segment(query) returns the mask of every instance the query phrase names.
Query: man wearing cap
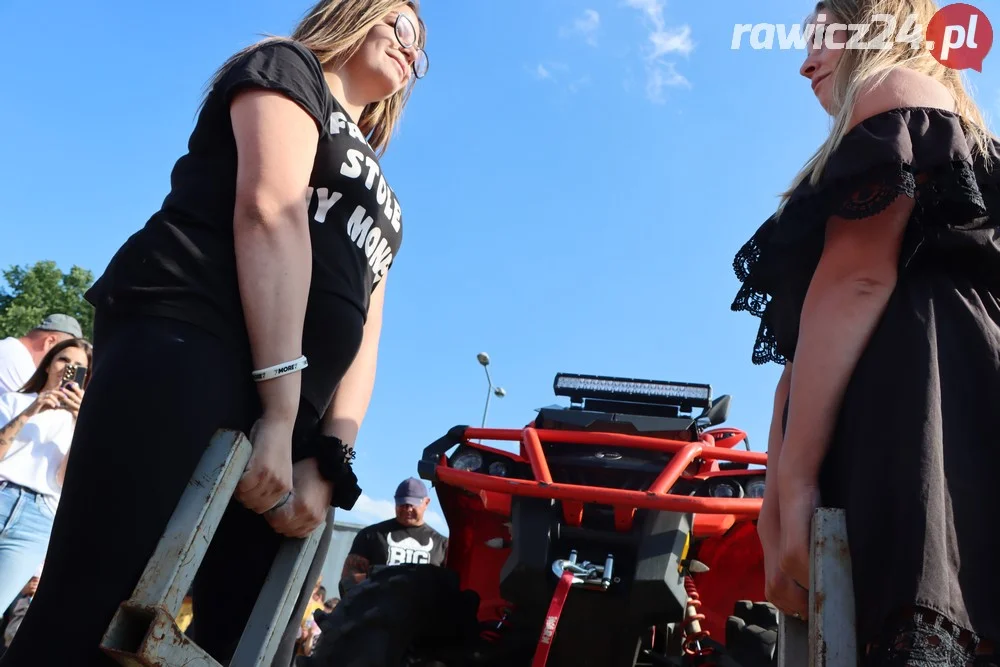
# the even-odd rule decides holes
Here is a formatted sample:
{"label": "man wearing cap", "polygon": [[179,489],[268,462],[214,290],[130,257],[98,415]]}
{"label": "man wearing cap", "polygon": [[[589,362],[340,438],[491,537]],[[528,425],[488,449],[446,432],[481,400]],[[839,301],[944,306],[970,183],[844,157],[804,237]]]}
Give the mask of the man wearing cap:
{"label": "man wearing cap", "polygon": [[409,478],[399,485],[395,494],[395,517],[391,519],[366,527],[357,534],[345,562],[340,586],[342,597],[346,590],[367,578],[372,569],[378,566],[390,566],[413,563],[443,565],[446,559],[448,539],[423,521],[430,499],[426,486],[419,479]]}
{"label": "man wearing cap", "polygon": [[26,334],[18,338],[9,337],[0,341],[0,394],[18,391],[34,373],[46,353],[55,345],[65,340],[83,337],[81,326],[77,320],[69,315],[56,313],[48,316],[41,323]]}

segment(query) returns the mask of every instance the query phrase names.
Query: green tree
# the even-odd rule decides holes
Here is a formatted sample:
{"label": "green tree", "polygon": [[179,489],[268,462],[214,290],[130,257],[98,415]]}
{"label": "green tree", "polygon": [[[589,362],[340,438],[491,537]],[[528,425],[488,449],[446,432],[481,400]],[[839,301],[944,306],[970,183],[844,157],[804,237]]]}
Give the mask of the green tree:
{"label": "green tree", "polygon": [[92,340],[94,308],[84,299],[84,293],[93,283],[93,275],[90,271],[74,265],[68,273],[62,273],[54,261],[40,261],[30,266],[13,266],[2,272],[7,286],[0,286],[0,338],[11,336],[21,336],[39,323],[46,316],[53,313],[63,313],[75,317],[80,323],[85,338]]}

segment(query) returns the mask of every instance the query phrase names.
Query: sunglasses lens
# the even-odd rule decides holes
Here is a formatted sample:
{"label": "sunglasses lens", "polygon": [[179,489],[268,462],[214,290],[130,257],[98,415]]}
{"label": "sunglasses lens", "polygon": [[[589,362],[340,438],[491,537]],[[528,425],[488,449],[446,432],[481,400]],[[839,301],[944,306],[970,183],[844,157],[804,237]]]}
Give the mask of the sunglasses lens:
{"label": "sunglasses lens", "polygon": [[423,50],[419,50],[415,61],[414,62],[414,69],[417,77],[421,78],[426,75],[429,68],[429,64],[427,56]]}
{"label": "sunglasses lens", "polygon": [[[411,20],[405,14],[399,14],[396,19],[395,24],[395,31],[396,37],[400,44],[405,49],[416,47],[417,42],[415,29]],[[423,49],[417,48],[417,55],[413,65],[414,72],[418,78],[423,78],[426,74],[429,68],[429,64],[427,56]]]}
{"label": "sunglasses lens", "polygon": [[415,33],[413,25],[405,15],[399,15],[396,22],[395,27],[397,37],[403,47],[408,48],[415,44]]}

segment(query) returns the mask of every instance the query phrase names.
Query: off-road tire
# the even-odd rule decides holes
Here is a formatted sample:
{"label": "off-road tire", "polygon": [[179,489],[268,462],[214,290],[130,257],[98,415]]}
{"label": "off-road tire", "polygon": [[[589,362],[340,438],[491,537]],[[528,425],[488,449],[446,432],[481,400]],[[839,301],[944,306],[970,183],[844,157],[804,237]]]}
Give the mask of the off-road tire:
{"label": "off-road tire", "polygon": [[737,601],[733,614],[728,618],[726,628],[726,654],[742,667],[772,667],[777,665],[778,611],[773,605],[765,602]]}
{"label": "off-road tire", "polygon": [[[460,591],[457,573],[445,568],[431,565],[401,565],[387,568],[349,590],[330,616],[319,626],[322,632],[308,664],[312,667],[401,667],[405,665],[427,665],[447,654],[458,652],[478,635],[477,611],[479,599],[475,593]],[[452,660],[445,662],[451,667]]]}

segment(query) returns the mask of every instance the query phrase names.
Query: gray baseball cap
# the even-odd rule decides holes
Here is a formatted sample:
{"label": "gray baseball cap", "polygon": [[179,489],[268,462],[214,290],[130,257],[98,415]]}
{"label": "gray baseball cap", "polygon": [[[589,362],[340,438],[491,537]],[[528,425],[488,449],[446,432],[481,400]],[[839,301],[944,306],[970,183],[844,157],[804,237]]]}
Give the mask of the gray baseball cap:
{"label": "gray baseball cap", "polygon": [[82,328],[78,321],[74,318],[65,314],[58,313],[47,316],[35,329],[42,330],[60,332],[79,338],[83,338]]}
{"label": "gray baseball cap", "polygon": [[427,487],[418,479],[412,477],[403,481],[397,488],[395,495],[395,499],[396,505],[420,505],[428,496]]}

